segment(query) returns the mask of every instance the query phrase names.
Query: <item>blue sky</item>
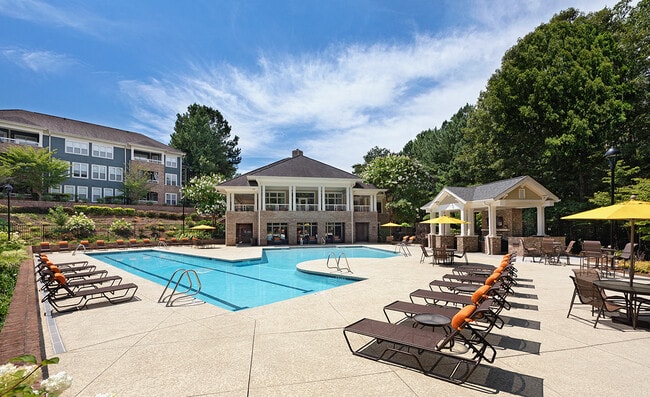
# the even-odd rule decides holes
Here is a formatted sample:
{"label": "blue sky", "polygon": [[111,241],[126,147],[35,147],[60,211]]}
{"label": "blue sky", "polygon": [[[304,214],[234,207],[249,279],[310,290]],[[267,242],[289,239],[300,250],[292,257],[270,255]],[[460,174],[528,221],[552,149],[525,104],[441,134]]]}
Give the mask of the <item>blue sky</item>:
{"label": "blue sky", "polygon": [[614,0],[424,0],[420,1],[320,0],[234,0],[174,1],[154,0],[70,1],[0,0],[0,109],[24,109],[139,132],[168,144],[177,114],[186,112],[188,104],[197,103],[218,109],[230,123],[233,135],[239,135],[242,152],[241,173],[291,155],[291,150],[300,148],[305,155],[348,171],[374,146],[398,151],[421,131],[439,126],[466,103],[474,104],[508,47],[561,10],[571,7],[587,12],[615,6]]}

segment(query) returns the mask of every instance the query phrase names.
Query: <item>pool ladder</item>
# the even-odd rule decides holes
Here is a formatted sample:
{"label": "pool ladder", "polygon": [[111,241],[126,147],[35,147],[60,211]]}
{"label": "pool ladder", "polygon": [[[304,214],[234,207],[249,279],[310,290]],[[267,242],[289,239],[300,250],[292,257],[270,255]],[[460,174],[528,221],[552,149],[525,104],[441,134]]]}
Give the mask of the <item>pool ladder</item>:
{"label": "pool ladder", "polygon": [[[202,286],[199,277],[195,270],[177,269],[171,276],[160,297],[158,303],[166,302],[166,307],[171,307],[176,300],[184,298],[191,298],[200,292]],[[187,286],[185,291],[177,291],[184,278],[186,278],[188,286]],[[169,295],[166,294],[172,283],[175,283],[173,289]],[[197,300],[193,298],[192,301],[194,304]],[[182,295],[177,297],[174,299],[174,295]],[[197,286],[195,288],[195,282]]]}
{"label": "pool ladder", "polygon": [[[340,253],[337,257],[335,253],[331,252],[328,255],[328,256],[326,264],[327,268],[332,269],[336,269],[337,271],[341,272],[346,269],[348,273],[352,273],[352,272],[349,265],[347,257],[344,253]],[[341,267],[341,259],[345,259],[345,267]],[[334,259],[335,265],[333,266],[330,265],[330,259]]]}

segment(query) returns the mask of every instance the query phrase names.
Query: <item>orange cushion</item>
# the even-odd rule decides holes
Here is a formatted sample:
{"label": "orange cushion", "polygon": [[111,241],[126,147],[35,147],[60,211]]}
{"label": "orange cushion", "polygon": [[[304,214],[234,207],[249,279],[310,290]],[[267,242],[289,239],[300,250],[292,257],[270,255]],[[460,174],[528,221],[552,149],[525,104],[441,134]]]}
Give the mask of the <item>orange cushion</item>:
{"label": "orange cushion", "polygon": [[476,290],[472,296],[471,299],[474,304],[477,304],[480,300],[487,292],[491,287],[492,286],[487,285],[483,285]]}
{"label": "orange cushion", "polygon": [[103,244],[106,242],[103,240],[96,240],[96,243],[99,244]]}
{"label": "orange cushion", "polygon": [[88,245],[89,243],[89,241],[87,240],[84,240],[80,241],[80,244],[84,245]]}
{"label": "orange cushion", "polygon": [[454,329],[460,330],[466,321],[469,316],[474,312],[476,307],[473,305],[467,305],[459,310],[454,316],[451,321],[451,327]]}
{"label": "orange cushion", "polygon": [[67,245],[68,243],[68,241],[60,241],[59,240],[58,245]]}
{"label": "orange cushion", "polygon": [[54,280],[63,285],[66,284],[66,279],[64,275],[62,273],[58,272],[54,274]]}
{"label": "orange cushion", "polygon": [[490,286],[496,282],[499,276],[499,275],[492,274],[492,275],[487,278],[485,282],[485,285],[489,285]]}
{"label": "orange cushion", "polygon": [[52,272],[56,274],[57,273],[61,273],[60,269],[55,265],[50,265],[49,268]]}
{"label": "orange cushion", "polygon": [[50,245],[50,243],[48,242],[40,242],[40,246],[42,247],[46,247]]}

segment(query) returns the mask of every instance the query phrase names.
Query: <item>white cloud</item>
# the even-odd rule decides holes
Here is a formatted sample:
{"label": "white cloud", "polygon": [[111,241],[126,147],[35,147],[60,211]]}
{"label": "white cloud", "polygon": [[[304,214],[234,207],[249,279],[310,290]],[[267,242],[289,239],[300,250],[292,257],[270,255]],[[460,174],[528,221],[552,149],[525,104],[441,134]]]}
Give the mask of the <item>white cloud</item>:
{"label": "white cloud", "polygon": [[308,156],[349,171],[352,165],[360,162],[370,148],[377,146],[399,151],[410,139],[423,130],[436,127],[467,103],[474,103],[490,76],[499,67],[502,54],[520,38],[561,9],[535,3],[528,6],[503,7],[502,15],[490,14],[491,8],[478,7],[473,10],[473,17],[482,22],[461,32],[433,36],[423,33],[416,35],[410,43],[401,45],[377,43],[332,47],[324,52],[277,58],[261,55],[256,72],[240,69],[233,65],[206,67],[192,66],[187,74],[147,82],[125,81],[121,83],[122,91],[130,96],[138,119],[149,125],[148,131],[171,131],[176,117],[168,116],[184,112],[190,103],[199,103],[218,109],[233,127],[232,133],[239,136],[243,160],[240,172],[289,156],[292,148],[300,148]]}
{"label": "white cloud", "polygon": [[48,51],[31,50],[16,48],[1,49],[2,56],[21,67],[31,70],[38,73],[54,74],[66,69],[77,62],[66,55]]}

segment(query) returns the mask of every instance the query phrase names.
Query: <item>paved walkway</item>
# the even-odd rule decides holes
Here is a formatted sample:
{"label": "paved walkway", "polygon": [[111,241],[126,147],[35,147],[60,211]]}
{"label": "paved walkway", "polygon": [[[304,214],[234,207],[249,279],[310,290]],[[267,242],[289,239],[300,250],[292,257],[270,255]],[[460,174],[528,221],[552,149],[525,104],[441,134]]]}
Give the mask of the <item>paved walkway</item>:
{"label": "paved walkway", "polygon": [[[64,370],[74,377],[73,386],[63,396],[89,396],[111,392],[121,396],[386,396],[476,395],[497,394],[504,396],[646,395],[650,368],[650,332],[613,323],[608,317],[594,329],[590,309],[582,304],[574,308],[575,317],[565,318],[573,290],[569,275],[573,266],[547,266],[529,261],[516,263],[521,281],[512,300],[514,308],[503,314],[508,326],[493,330],[489,340],[498,348],[495,364],[482,364],[464,385],[455,385],[416,372],[351,355],[342,334],[343,327],[363,317],[385,320],[381,307],[397,299],[408,300],[409,291],[427,287],[429,280],[438,279],[451,269],[419,263],[419,252],[413,256],[384,259],[349,259],[354,275],[368,278],[361,282],[274,304],[233,313],[210,305],[167,307],[156,302],[163,288],[107,265],[100,266],[140,285],[136,301],[112,306],[101,305],[77,312],[52,315],[66,352],[56,353],[48,335],[45,339],[47,357],[58,356],[61,362],[50,369],[52,373]],[[195,254],[229,258],[257,257],[260,253],[260,247],[221,247],[214,249],[177,248]],[[470,254],[470,261],[497,264],[502,257]],[[303,263],[304,268],[326,272],[325,260]],[[54,260],[64,262],[71,259],[70,253],[52,255]],[[43,334],[50,335],[50,327],[44,322]]]}

